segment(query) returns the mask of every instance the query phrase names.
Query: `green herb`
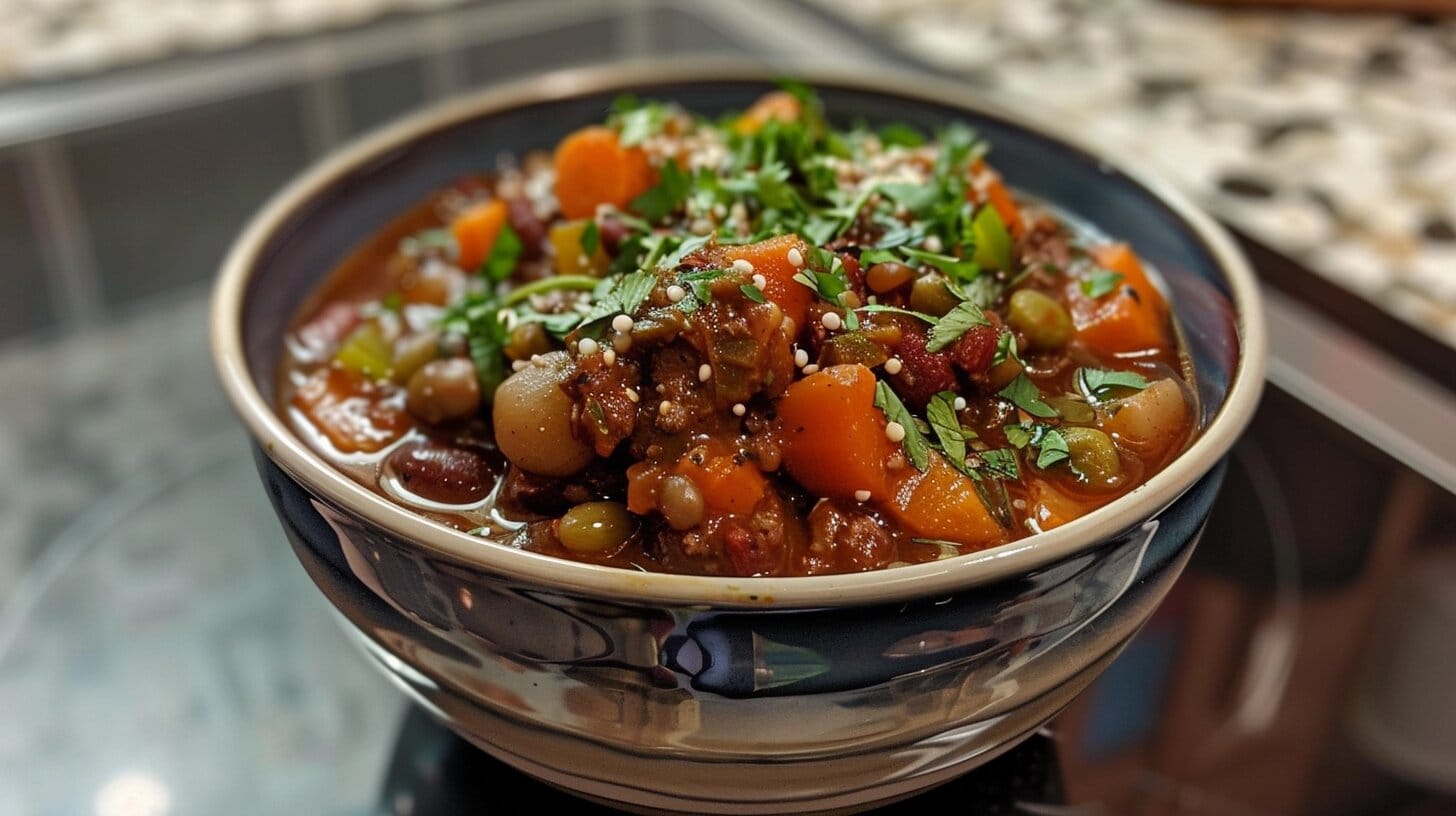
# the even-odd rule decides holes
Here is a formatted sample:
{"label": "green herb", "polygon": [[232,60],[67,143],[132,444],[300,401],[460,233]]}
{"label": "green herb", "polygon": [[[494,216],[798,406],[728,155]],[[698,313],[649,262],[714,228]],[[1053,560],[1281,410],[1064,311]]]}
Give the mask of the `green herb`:
{"label": "green herb", "polygon": [[1039,441],[1039,452],[1036,462],[1037,468],[1046,469],[1058,463],[1070,460],[1070,452],[1065,439],[1060,432],[1054,429],[1047,429]]}
{"label": "green herb", "polygon": [[940,270],[953,280],[968,282],[975,279],[980,273],[980,266],[973,260],[965,260],[949,255],[935,253],[908,247],[902,247],[901,251],[910,259],[936,268]]}
{"label": "green herb", "polygon": [[1015,451],[1010,449],[995,449],[979,452],[978,456],[981,462],[981,470],[987,475],[997,479],[1018,480],[1019,476],[1018,458]]}
{"label": "green herb", "polygon": [[998,337],[997,346],[992,359],[992,367],[1000,364],[1009,359],[1019,363],[1020,361],[1017,351],[1015,338],[1013,332],[1003,331]]}
{"label": "green herb", "polygon": [[982,309],[971,301],[963,301],[936,322],[930,329],[926,350],[933,353],[942,350],[953,343],[972,327],[990,325]]}
{"label": "green herb", "polygon": [[744,284],[739,287],[740,292],[747,298],[752,301],[762,304],[766,302],[766,298],[763,292],[756,286],[752,284]]}
{"label": "green herb", "polygon": [[481,266],[480,272],[488,281],[499,282],[508,278],[515,269],[523,250],[523,245],[515,231],[509,224],[503,224],[491,248],[489,255]]}
{"label": "green herb", "polygon": [[862,268],[866,269],[876,264],[888,262],[900,262],[901,258],[898,253],[887,248],[873,248],[862,250],[859,259]]}
{"label": "green herb", "polygon": [[[696,236],[681,240],[670,253],[664,253],[651,264],[644,264],[645,268],[673,269],[680,265],[684,258],[708,244],[712,238],[711,234],[704,236]],[[665,247],[667,242],[660,245]]]}
{"label": "green herb", "polygon": [[1031,426],[1019,425],[1013,425],[1005,426],[1003,430],[1009,444],[1018,449],[1024,449],[1034,439],[1034,428],[1039,426]]}
{"label": "green herb", "polygon": [[656,275],[647,271],[636,271],[615,279],[604,279],[599,282],[594,294],[595,304],[580,320],[580,330],[587,336],[598,337],[605,332],[605,320],[619,313],[634,314],[658,282]]}
{"label": "green herb", "polygon": [[691,187],[691,177],[682,171],[675,160],[670,160],[661,168],[658,184],[634,199],[630,204],[630,208],[649,223],[657,223],[679,208],[686,199]]}
{"label": "green herb", "polygon": [[582,230],[579,243],[584,254],[588,257],[594,256],[600,246],[600,233],[599,228],[595,221],[592,220],[587,222],[586,226]]}
{"label": "green herb", "polygon": [[620,111],[616,117],[620,129],[618,137],[619,144],[625,147],[634,146],[661,132],[668,118],[668,110],[663,104],[652,102],[638,103],[633,99],[630,108]]}
{"label": "green herb", "polygon": [[380,306],[384,311],[398,312],[402,311],[404,304],[402,293],[395,291],[386,295],[380,302]]}
{"label": "green herb", "polygon": [[908,125],[901,123],[892,123],[881,128],[878,135],[882,145],[889,146],[919,147],[924,144],[925,138],[919,131]]}
{"label": "green herb", "polygon": [[974,260],[983,267],[987,267],[1010,272],[1012,265],[1012,249],[1010,236],[1000,216],[995,207],[987,205],[980,208],[971,224],[975,247]]}
{"label": "green herb", "polygon": [[1122,274],[1099,268],[1079,283],[1084,294],[1093,298],[1100,298],[1114,291],[1125,278]]}
{"label": "green herb", "polygon": [[882,410],[889,421],[896,422],[904,428],[905,436],[902,445],[907,457],[919,471],[927,471],[929,464],[929,444],[920,430],[913,416],[888,384],[882,381],[877,381],[874,405]]}
{"label": "green herb", "polygon": [[936,204],[941,199],[941,191],[933,185],[905,183],[881,183],[878,188],[880,192],[895,202],[916,213],[924,212]]}
{"label": "green herb", "polygon": [[1092,403],[1106,401],[1117,389],[1130,389],[1137,391],[1147,388],[1149,384],[1148,380],[1135,372],[1106,370],[1090,368],[1080,368],[1075,377],[1078,388]]}
{"label": "green herb", "polygon": [[449,332],[462,335],[466,338],[468,352],[475,366],[482,394],[488,404],[492,400],[496,389],[507,375],[504,348],[508,340],[509,332],[500,318],[502,303],[497,299],[476,293],[448,309],[442,318],[442,327]]}
{"label": "green herb", "polygon": [[938,322],[939,318],[925,313],[883,304],[868,304],[860,307],[858,311],[900,314],[918,319],[932,325]]}
{"label": "green herb", "polygon": [[609,432],[606,423],[604,410],[600,404],[596,399],[591,399],[587,401],[588,409],[594,420],[599,432],[605,435]]}
{"label": "green herb", "polygon": [[420,231],[407,238],[406,241],[412,242],[415,248],[421,250],[425,249],[454,250],[456,242],[452,232],[448,229],[440,228],[433,228]]}
{"label": "green herb", "polygon": [[940,443],[940,447],[952,464],[961,470],[966,470],[967,438],[954,408],[956,396],[952,391],[942,391],[933,396],[927,406],[926,414],[930,427]]}
{"label": "green herb", "polygon": [[1057,416],[1057,412],[1041,399],[1041,395],[1039,390],[1023,371],[996,395],[1008,400],[1021,409],[1034,416],[1045,418],[1052,418]]}

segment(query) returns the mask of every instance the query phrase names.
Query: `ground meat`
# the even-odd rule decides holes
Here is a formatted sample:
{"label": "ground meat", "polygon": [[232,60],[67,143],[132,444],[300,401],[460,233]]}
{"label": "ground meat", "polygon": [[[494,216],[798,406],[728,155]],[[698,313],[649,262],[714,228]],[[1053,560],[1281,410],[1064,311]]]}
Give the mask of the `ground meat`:
{"label": "ground meat", "polygon": [[657,384],[653,391],[643,395],[650,409],[656,409],[654,427],[664,433],[678,433],[715,413],[712,397],[709,391],[701,387],[699,371],[704,359],[687,343],[675,342],[655,352],[649,364],[649,381]]}
{"label": "ground meat", "polygon": [[736,575],[743,576],[774,574],[780,572],[784,564],[788,508],[778,496],[770,491],[747,518],[725,517],[718,526],[717,532],[723,554]]}
{"label": "ground meat", "polygon": [[816,504],[809,516],[812,543],[802,557],[804,572],[811,574],[865,571],[884,567],[895,559],[897,547],[886,525],[869,510],[860,505],[825,499]]}
{"label": "ground meat", "polygon": [[578,358],[575,372],[564,388],[576,403],[575,416],[579,438],[591,444],[597,455],[603,457],[610,456],[620,442],[632,435],[636,426],[640,400],[634,401],[629,394],[636,393],[641,380],[639,366],[629,359],[621,359],[608,366],[603,354],[591,354]]}
{"label": "ground meat", "polygon": [[758,303],[745,296],[740,289],[743,283],[738,276],[726,276],[710,286],[711,300],[697,311],[690,327],[683,337],[709,366],[707,380],[703,381],[700,373],[694,372],[702,387],[712,393],[713,403],[720,411],[762,393],[772,398],[782,394],[791,381],[793,371],[792,340],[785,327],[783,311],[773,302]]}
{"label": "ground meat", "polygon": [[1073,260],[1072,237],[1065,228],[1048,213],[1040,213],[1030,220],[1025,236],[1021,239],[1019,248],[1023,265],[1030,268],[1033,273],[1040,271],[1042,266],[1050,265],[1059,270],[1065,270]]}
{"label": "ground meat", "polygon": [[502,479],[499,502],[508,508],[518,508],[532,514],[547,516],[559,516],[572,506],[591,501],[614,500],[624,494],[625,488],[624,468],[614,460],[596,460],[584,471],[571,477],[555,478],[534,474],[514,466],[508,466]]}

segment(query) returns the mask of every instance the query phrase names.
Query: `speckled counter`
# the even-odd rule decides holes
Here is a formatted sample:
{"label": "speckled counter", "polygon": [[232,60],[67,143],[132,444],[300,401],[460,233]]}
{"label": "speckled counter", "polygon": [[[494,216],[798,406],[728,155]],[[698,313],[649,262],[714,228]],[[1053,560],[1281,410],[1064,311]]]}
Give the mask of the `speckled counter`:
{"label": "speckled counter", "polygon": [[812,0],[823,12],[841,15],[917,60],[1025,101],[1035,99],[1081,124],[1093,137],[1144,159],[1221,217],[1451,346],[1456,346],[1456,19],[1420,22],[1393,16],[1231,11],[1164,0]]}

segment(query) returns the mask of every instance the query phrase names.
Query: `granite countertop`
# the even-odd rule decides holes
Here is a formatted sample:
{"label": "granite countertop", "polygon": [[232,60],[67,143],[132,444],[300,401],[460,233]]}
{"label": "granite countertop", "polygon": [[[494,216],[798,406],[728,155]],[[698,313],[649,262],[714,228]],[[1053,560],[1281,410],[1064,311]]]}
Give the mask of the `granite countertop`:
{"label": "granite countertop", "polygon": [[1036,99],[1076,119],[1093,137],[1148,162],[1225,220],[1447,344],[1456,347],[1456,18],[1423,22],[1397,16],[1238,11],[1159,0],[812,0],[822,11],[842,16],[919,61],[1020,99]]}

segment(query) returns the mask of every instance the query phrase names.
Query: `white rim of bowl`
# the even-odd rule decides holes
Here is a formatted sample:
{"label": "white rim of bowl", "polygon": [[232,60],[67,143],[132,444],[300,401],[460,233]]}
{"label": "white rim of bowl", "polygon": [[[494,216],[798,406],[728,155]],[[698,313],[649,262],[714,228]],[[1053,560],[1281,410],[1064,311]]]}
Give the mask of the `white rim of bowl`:
{"label": "white rim of bowl", "polygon": [[309,490],[430,553],[497,574],[570,593],[633,603],[752,608],[808,608],[888,603],[948,593],[1026,573],[1109,540],[1163,510],[1204,475],[1229,451],[1252,417],[1262,392],[1266,352],[1264,317],[1255,276],[1225,230],[1156,175],[1070,129],[1064,116],[1057,122],[1045,121],[991,95],[969,92],[959,83],[922,74],[880,70],[870,79],[841,70],[807,67],[792,72],[806,83],[854,89],[983,113],[1047,136],[1107,164],[1157,198],[1193,231],[1228,278],[1241,350],[1225,402],[1191,444],[1169,466],[1126,495],[1059,528],[985,550],[933,562],[844,575],[736,578],[650,573],[584,563],[516,549],[456,531],[391,502],[329,465],[288,429],[255,386],[248,371],[242,345],[241,316],[253,265],[280,225],[338,179],[405,143],[451,125],[521,106],[603,92],[699,82],[767,82],[783,73],[741,60],[652,60],[556,72],[467,95],[432,107],[364,135],[310,167],[278,193],[251,219],[226,256],[213,294],[210,329],[214,360],[227,396],[269,458]]}

